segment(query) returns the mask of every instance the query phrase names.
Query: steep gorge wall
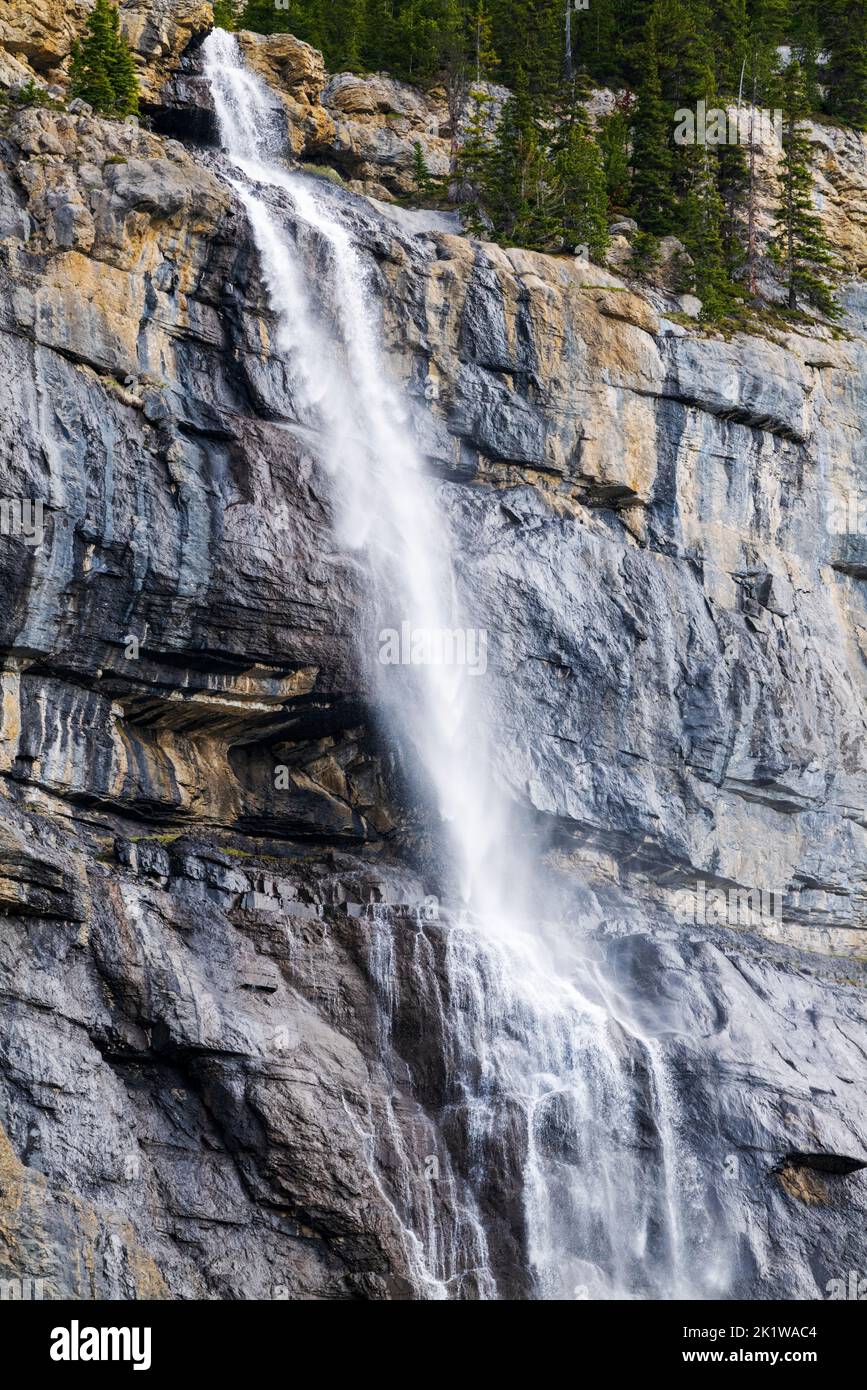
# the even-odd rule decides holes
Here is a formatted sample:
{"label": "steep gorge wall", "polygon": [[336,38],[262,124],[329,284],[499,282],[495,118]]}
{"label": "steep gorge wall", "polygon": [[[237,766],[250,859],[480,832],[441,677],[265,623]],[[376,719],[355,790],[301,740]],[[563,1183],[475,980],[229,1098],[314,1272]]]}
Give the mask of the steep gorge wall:
{"label": "steep gorge wall", "polygon": [[[296,420],[253,245],[215,154],[95,118],[28,109],[6,119],[0,163],[0,497],[43,500],[45,541],[0,537],[0,906],[0,1173],[0,1258],[9,1277],[44,1277],[54,1293],[85,1297],[399,1297],[431,1293],[406,1230],[459,1229],[458,1265],[473,1268],[475,1234],[465,1216],[472,1163],[454,1121],[442,960],[450,913],[426,923],[406,907],[437,888],[431,845],[371,714],[353,646],[364,570],[335,548],[326,481]],[[820,1296],[828,1279],[863,1264],[865,827],[863,522],[864,290],[850,285],[845,334],[721,340],[684,323],[665,298],[573,261],[484,246],[322,184],[364,249],[377,284],[391,366],[412,405],[411,421],[459,540],[458,567],[491,643],[485,691],[496,728],[500,777],[532,820],[572,913],[646,1002],[648,1032],[668,1039],[704,1177],[698,1201],[737,1233],[733,1288],[755,1298]],[[475,1194],[501,1296],[528,1293],[516,1125]],[[695,884],[782,891],[784,919],[744,927],[694,920]],[[454,1270],[448,1293],[473,1297],[478,1283]]]}

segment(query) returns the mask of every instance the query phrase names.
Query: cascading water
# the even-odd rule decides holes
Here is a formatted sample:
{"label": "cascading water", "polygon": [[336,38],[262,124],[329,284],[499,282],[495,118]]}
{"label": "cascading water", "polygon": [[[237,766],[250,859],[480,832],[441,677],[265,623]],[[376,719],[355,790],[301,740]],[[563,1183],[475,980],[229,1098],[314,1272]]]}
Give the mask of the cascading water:
{"label": "cascading water", "polygon": [[[415,975],[413,998],[423,998],[442,1036],[449,1128],[461,1130],[461,1185],[449,1171],[449,1230],[439,1230],[430,1195],[399,1194],[412,1266],[421,1297],[498,1297],[476,1191],[491,1183],[484,1172],[509,1150],[534,1297],[677,1297],[715,1291],[704,1222],[696,1217],[695,1173],[659,1044],[634,1025],[628,1006],[581,948],[580,935],[569,923],[534,921],[530,906],[539,883],[496,784],[474,676],[467,664],[382,665],[378,635],[385,630],[434,634],[467,630],[465,605],[457,596],[445,510],[412,445],[407,410],[382,361],[368,267],[346,228],[305,179],[280,164],[280,113],[268,88],[243,66],[236,38],[217,29],[205,43],[205,63],[235,190],[246,209],[278,326],[277,349],[291,365],[291,412],[321,440],[321,457],[332,479],[338,542],[362,554],[370,578],[370,605],[360,625],[360,646],[382,723],[419,772],[419,795],[439,811],[452,890],[463,911],[446,915],[445,988],[440,988],[428,938],[416,932],[408,967]],[[399,1011],[396,928],[385,913],[371,924],[371,967],[390,1017]],[[289,226],[268,206],[268,189],[289,195]],[[376,1163],[370,1134],[360,1137]]]}

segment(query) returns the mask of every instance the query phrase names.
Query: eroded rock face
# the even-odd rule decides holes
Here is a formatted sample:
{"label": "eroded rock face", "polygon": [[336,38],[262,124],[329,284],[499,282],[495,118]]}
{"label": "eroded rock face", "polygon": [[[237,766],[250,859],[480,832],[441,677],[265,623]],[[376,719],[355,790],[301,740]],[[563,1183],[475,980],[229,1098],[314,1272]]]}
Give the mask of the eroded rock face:
{"label": "eroded rock face", "polygon": [[334,123],[321,100],[327,80],[322,55],[315,49],[290,35],[265,36],[242,31],[237,38],[247,64],[275,90],[286,109],[286,126],[289,148],[294,156],[310,156],[328,148],[334,138]]}
{"label": "eroded rock face", "polygon": [[71,4],[63,0],[4,0],[0,16],[0,43],[8,52],[30,64],[35,71],[45,72],[58,67],[66,59],[91,7],[85,0],[72,0]]}
{"label": "eroded rock face", "polygon": [[[213,10],[208,0],[120,0],[121,25],[138,64],[142,94],[147,101],[155,96],[176,68],[193,36],[206,34],[213,25]],[[64,83],[72,46],[81,35],[92,4],[85,0],[4,0],[0,10],[0,45],[11,55],[28,65],[30,74]]]}
{"label": "eroded rock face", "polygon": [[[440,886],[424,819],[405,794],[398,755],[376,726],[354,644],[365,569],[333,539],[328,482],[298,418],[249,230],[219,160],[128,126],[31,109],[9,120],[0,165],[0,498],[43,502],[43,542],[0,536],[0,992],[0,1258],[3,1276],[44,1278],[55,1295],[352,1298],[532,1295],[520,1177],[526,1140],[518,1113],[499,1113],[481,1183],[462,1120],[446,954],[452,919],[447,902],[431,921],[411,907]],[[435,474],[477,620],[490,634],[488,698],[503,782],[533,824],[564,902],[666,1049],[707,1206],[731,1237],[723,1289],[749,1297],[822,1297],[829,1278],[864,1265],[864,957],[865,831],[863,513],[859,514],[866,300],[854,284],[845,338],[713,339],[666,318],[667,301],[574,261],[480,245],[318,184],[364,250],[381,309],[389,363],[412,405],[411,429]],[[327,264],[278,196],[274,210],[327,298]],[[720,893],[780,892],[782,912],[721,913]],[[311,66],[292,99],[312,110],[321,70],[286,44],[284,64]],[[330,107],[354,118],[373,97],[338,80]]]}
{"label": "eroded rock face", "polygon": [[[349,189],[388,202],[417,193],[413,167],[417,143],[431,175],[443,177],[452,169],[454,146],[448,99],[443,87],[424,92],[381,74],[326,73],[321,53],[291,35],[263,35],[242,31],[237,36],[246,62],[272,89],[277,109],[283,108],[286,153],[304,163],[317,164],[336,172]],[[201,50],[194,43],[154,102],[152,113],[157,128],[186,136],[204,145],[219,144],[209,88],[204,77]],[[486,123],[492,132],[508,91],[504,88],[484,81],[473,88],[486,94]],[[469,117],[469,96],[458,115],[458,125]]]}

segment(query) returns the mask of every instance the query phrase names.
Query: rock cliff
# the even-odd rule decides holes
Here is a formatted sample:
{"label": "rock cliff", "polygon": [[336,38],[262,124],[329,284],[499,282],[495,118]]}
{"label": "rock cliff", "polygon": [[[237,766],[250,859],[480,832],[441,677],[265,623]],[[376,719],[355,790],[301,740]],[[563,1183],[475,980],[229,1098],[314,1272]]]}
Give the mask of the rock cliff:
{"label": "rock cliff", "polygon": [[[364,574],[333,538],[327,482],[287,400],[287,373],[254,244],[221,157],[191,117],[192,141],[60,110],[7,109],[0,134],[0,497],[43,504],[43,543],[6,524],[0,554],[0,1276],[44,1278],[54,1297],[369,1298],[533,1296],[521,1191],[521,1128],[505,1113],[480,1169],[456,1097],[446,950],[453,917],[447,898],[430,921],[414,907],[438,887],[428,831],[374,714],[352,640]],[[867,295],[860,279],[848,284],[843,332],[716,338],[686,321],[673,300],[581,262],[473,243],[434,215],[371,203],[358,188],[399,192],[410,136],[427,128],[437,100],[323,71],[319,57],[290,37],[242,42],[286,109],[292,154],[341,164],[355,188],[315,185],[361,246],[376,286],[389,360],[459,544],[458,568],[491,641],[487,687],[501,781],[530,824],[570,910],[670,1055],[684,1136],[696,1162],[695,1205],[728,1233],[725,1291],[748,1297],[822,1297],[828,1280],[863,1267],[867,1186],[865,970],[865,513],[863,503]],[[187,44],[211,24],[208,5],[123,5],[156,109],[176,137],[201,77]],[[57,80],[75,33],[77,9],[5,7],[0,33],[10,63]],[[864,268],[862,186],[851,136],[827,132],[829,201],[853,269]],[[780,895],[781,912],[727,916],[706,904],[763,891]]]}

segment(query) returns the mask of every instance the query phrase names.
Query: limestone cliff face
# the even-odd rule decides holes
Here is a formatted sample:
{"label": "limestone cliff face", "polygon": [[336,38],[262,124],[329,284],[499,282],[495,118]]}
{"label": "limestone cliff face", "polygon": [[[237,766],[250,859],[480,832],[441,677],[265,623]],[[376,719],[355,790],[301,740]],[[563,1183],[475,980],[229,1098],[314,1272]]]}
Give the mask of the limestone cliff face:
{"label": "limestone cliff face", "polygon": [[[254,245],[217,153],[90,117],[29,108],[7,117],[0,143],[0,497],[44,503],[44,541],[0,536],[0,1274],[44,1278],[57,1297],[429,1297],[424,1256],[451,1232],[453,1264],[437,1272],[452,1297],[476,1297],[479,1230],[466,1217],[470,1189],[499,1297],[531,1294],[519,1179],[522,1140],[508,1115],[478,1179],[454,1091],[445,954],[451,913],[426,923],[409,907],[430,891],[431,847],[372,715],[352,640],[363,575],[332,538],[328,484],[295,417]],[[458,538],[460,574],[491,637],[488,689],[503,781],[545,841],[550,870],[624,987],[645,997],[647,1033],[667,1040],[703,1179],[698,1200],[733,1237],[731,1291],[754,1297],[821,1297],[828,1279],[864,1265],[865,1069],[865,533],[862,507],[867,298],[859,280],[848,287],[845,334],[722,340],[686,326],[673,301],[585,264],[473,243],[429,215],[389,210],[320,181],[319,188],[362,246],[377,288],[391,368],[413,405],[412,424]],[[312,59],[307,82],[282,83],[290,121],[321,150],[341,141],[337,117],[371,103],[370,85],[337,80],[326,111],[315,90],[326,76]],[[782,917],[735,924],[695,916],[696,887],[782,892]],[[8,52],[43,69],[62,61],[65,30],[48,19],[28,40],[5,37]],[[244,42],[265,75],[298,66],[297,44]]]}
{"label": "limestone cliff face", "polygon": [[[145,99],[157,95],[167,79],[176,69],[184,52],[193,38],[205,34],[213,26],[213,10],[208,0],[120,0],[121,23],[139,68],[140,85]],[[80,36],[92,4],[89,0],[3,0],[0,4],[0,45],[7,55],[26,65],[30,75],[64,84],[72,46]]]}

